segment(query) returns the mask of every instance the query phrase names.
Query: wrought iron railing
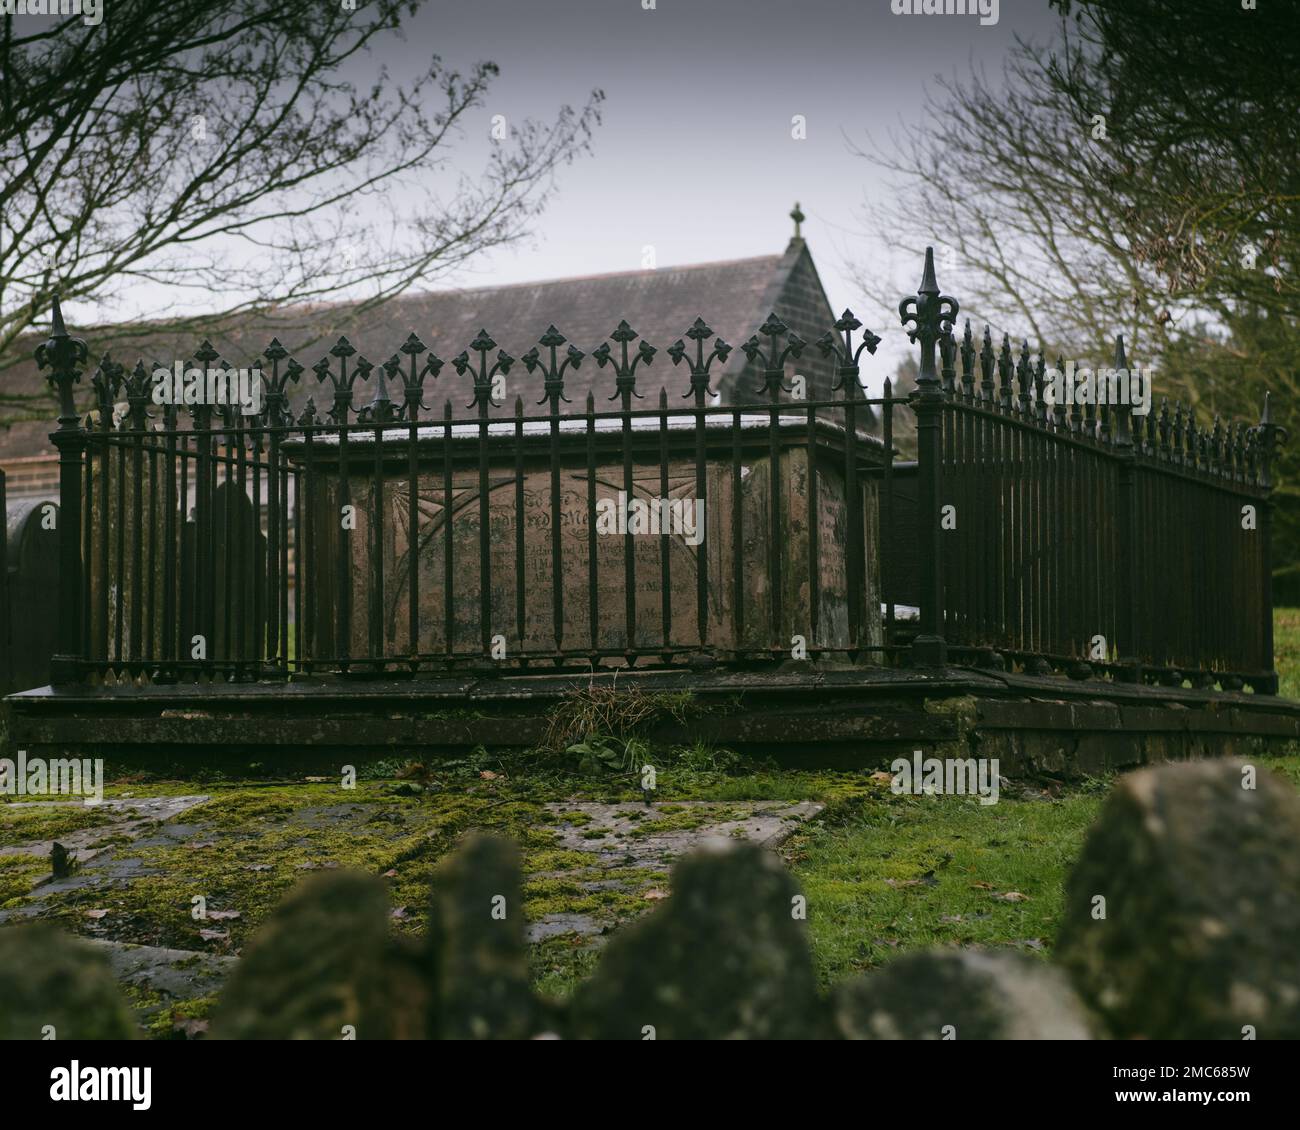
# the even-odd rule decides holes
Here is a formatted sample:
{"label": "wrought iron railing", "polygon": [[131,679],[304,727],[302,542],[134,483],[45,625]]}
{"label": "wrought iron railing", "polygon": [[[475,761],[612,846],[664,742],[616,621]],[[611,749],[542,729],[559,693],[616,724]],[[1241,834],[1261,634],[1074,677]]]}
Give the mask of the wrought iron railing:
{"label": "wrought iron railing", "polygon": [[[53,335],[37,354],[58,389],[61,517],[59,649],[53,681],[162,682],[612,667],[749,665],[806,659],[864,664],[974,664],[1066,675],[1274,690],[1269,588],[1270,462],[1279,431],[1266,415],[1256,427],[1199,428],[1180,409],[1138,419],[1127,405],[1070,411],[1045,403],[1043,358],[953,335],[958,303],[939,293],[929,253],[921,286],[899,309],[922,358],[915,392],[866,397],[859,363],[881,341],[847,312],[812,346],[771,316],[741,348],[762,382],[740,403],[721,403],[710,387],[732,350],[700,319],[661,354],[624,323],[587,354],[551,326],[518,362],[483,332],[447,365],[412,335],[378,368],[342,339],[310,370],[331,400],[323,417],[311,400],[295,418],[288,393],[309,375],[276,341],[264,351],[265,403],[250,416],[229,405],[154,406],[151,369],[102,359],[91,377],[96,406],[84,421],[72,393],[88,362],[85,344],[68,336],[56,301]],[[833,362],[835,386],[801,400],[789,369],[811,348]],[[567,400],[574,373],[586,365],[610,372],[613,408]],[[903,413],[916,421],[916,462],[899,467],[891,439]],[[687,374],[686,387],[637,403],[666,362]],[[192,358],[200,368],[228,368],[205,341]],[[502,380],[514,374],[516,394],[501,405]],[[905,555],[893,543],[897,529],[912,531]],[[374,388],[369,404],[355,404],[359,384]],[[868,434],[877,408],[884,432]]]}

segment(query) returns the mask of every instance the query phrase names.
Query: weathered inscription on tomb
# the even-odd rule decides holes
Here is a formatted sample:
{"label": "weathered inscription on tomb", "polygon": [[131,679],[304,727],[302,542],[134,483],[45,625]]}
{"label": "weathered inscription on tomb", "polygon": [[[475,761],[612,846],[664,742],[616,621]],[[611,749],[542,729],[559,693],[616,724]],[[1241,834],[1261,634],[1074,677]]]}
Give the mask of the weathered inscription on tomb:
{"label": "weathered inscription on tomb", "polygon": [[[557,510],[553,512],[550,462],[534,460],[524,466],[521,492],[509,448],[488,470],[487,539],[481,536],[482,510],[477,467],[461,465],[446,483],[438,456],[420,458],[413,527],[410,510],[411,478],[390,466],[377,486],[366,459],[358,459],[346,481],[347,500],[355,509],[355,529],[344,532],[336,518],[345,493],[336,471],[314,476],[316,498],[305,503],[315,530],[324,532],[304,580],[315,591],[312,651],[328,656],[336,633],[337,554],[348,555],[349,653],[358,659],[372,653],[371,616],[378,603],[382,652],[388,656],[480,653],[484,634],[502,639],[507,657],[569,649],[657,651],[707,646],[725,649],[789,648],[793,635],[803,636],[810,646],[847,647],[846,550],[849,526],[840,460],[819,460],[817,474],[818,552],[814,587],[810,563],[807,446],[791,445],[779,457],[780,528],[772,529],[770,458],[765,454],[742,462],[737,500],[732,464],[724,457],[707,461],[700,530],[673,527],[660,534],[608,534],[608,522],[592,523],[604,507],[631,500],[692,502],[698,492],[694,459],[669,459],[666,477],[656,461],[634,464],[629,494],[621,461],[598,466],[592,492],[585,464],[565,464],[559,473]],[[868,481],[863,492],[864,530],[874,531],[875,486]],[[868,643],[879,642],[878,602],[866,596]],[[701,633],[697,585],[702,564],[706,574],[708,617]],[[418,639],[410,632],[411,569],[416,569]],[[773,617],[773,546],[780,575],[780,618]],[[376,584],[376,516],[381,534],[382,586]],[[486,541],[490,582],[483,594],[480,564]],[[818,612],[815,632],[811,606],[815,586]],[[560,568],[555,570],[557,528]]]}

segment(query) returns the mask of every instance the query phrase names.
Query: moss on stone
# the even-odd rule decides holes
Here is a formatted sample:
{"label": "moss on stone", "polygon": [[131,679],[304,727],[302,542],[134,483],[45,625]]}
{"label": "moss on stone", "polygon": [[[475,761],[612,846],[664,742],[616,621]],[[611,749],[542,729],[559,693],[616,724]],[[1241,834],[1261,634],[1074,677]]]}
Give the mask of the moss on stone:
{"label": "moss on stone", "polygon": [[39,803],[30,805],[0,804],[0,846],[12,846],[57,839],[76,831],[103,826],[112,822],[113,815],[97,805]]}

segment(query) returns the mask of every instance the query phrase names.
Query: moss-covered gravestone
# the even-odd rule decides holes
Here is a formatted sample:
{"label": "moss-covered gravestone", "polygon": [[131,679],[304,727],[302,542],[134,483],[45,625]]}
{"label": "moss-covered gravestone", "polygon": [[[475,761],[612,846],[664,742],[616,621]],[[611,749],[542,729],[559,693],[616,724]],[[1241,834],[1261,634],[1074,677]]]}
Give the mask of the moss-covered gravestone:
{"label": "moss-covered gravestone", "polygon": [[35,924],[0,930],[0,1040],[43,1039],[73,1040],[132,1039],[138,1032],[104,956],[89,945],[52,928]]}
{"label": "moss-covered gravestone", "polygon": [[528,954],[520,888],[519,855],[514,843],[494,837],[478,836],[468,839],[436,874],[428,943],[428,967],[436,972],[438,1035],[450,1039],[517,1039],[532,1036],[539,1015],[530,988]]}
{"label": "moss-covered gravestone", "polygon": [[212,1037],[231,1039],[410,1039],[425,1037],[429,997],[414,953],[390,932],[388,895],[381,881],[361,873],[339,872],[305,881],[281,905],[258,933],[225,989],[213,1020]]}
{"label": "moss-covered gravestone", "polygon": [[744,840],[714,840],[677,864],[672,873],[670,899],[647,918],[614,937],[591,979],[577,990],[570,1010],[573,1034],[584,1038],[623,1039],[805,1038],[821,1034],[821,1015],[807,941],[803,900],[793,879],[773,854]]}
{"label": "moss-covered gravestone", "polygon": [[1018,954],[961,950],[923,952],[899,957],[882,969],[837,987],[831,1003],[837,1034],[848,1039],[965,1039],[990,1040],[1091,1038],[1084,1010],[1063,975],[1042,962]]}
{"label": "moss-covered gravestone", "polygon": [[1071,874],[1056,954],[1083,998],[1117,1038],[1184,1039],[1300,1038],[1300,799],[1289,782],[1242,762],[1204,762],[1143,770],[1122,780],[1113,790]]}

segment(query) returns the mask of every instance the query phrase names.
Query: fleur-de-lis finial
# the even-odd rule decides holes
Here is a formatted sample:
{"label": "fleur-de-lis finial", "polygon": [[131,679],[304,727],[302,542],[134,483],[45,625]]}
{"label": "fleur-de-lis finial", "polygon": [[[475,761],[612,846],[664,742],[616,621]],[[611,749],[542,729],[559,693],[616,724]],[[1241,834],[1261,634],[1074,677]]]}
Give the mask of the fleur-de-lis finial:
{"label": "fleur-de-lis finial", "polygon": [[915,297],[904,298],[899,305],[900,319],[905,328],[911,326],[907,331],[910,341],[921,344],[921,360],[917,383],[921,390],[939,387],[939,377],[935,363],[935,351],[939,339],[952,331],[953,322],[960,309],[956,299],[940,293],[935,274],[933,248],[927,246],[921,283]]}
{"label": "fleur-de-lis finial", "polygon": [[782,390],[789,391],[782,380],[785,362],[788,357],[798,358],[807,344],[796,334],[791,332],[783,320],[773,310],[759,328],[758,332],[768,339],[767,348],[763,347],[758,335],[752,335],[741,347],[749,363],[763,363],[763,383],[755,389],[755,393],[766,393],[775,401]]}
{"label": "fleur-de-lis finial", "polygon": [[82,339],[70,337],[64,324],[59,296],[55,293],[53,300],[51,337],[38,346],[35,353],[38,368],[51,370],[46,379],[57,389],[60,399],[59,431],[80,430],[80,421],[73,399],[72,386],[80,380],[82,368],[89,356],[86,344]]}
{"label": "fleur-de-lis finial", "polygon": [[403,381],[404,401],[400,416],[409,422],[418,419],[418,413],[424,406],[422,401],[424,380],[427,375],[431,375],[436,379],[443,364],[442,360],[430,352],[423,366],[417,369],[417,362],[420,355],[428,351],[427,346],[412,332],[398,350],[407,357],[409,362],[407,374]]}
{"label": "fleur-de-lis finial", "polygon": [[485,418],[490,408],[495,402],[492,395],[494,379],[499,372],[504,378],[514,363],[514,358],[503,350],[499,350],[495,361],[489,363],[487,355],[497,345],[485,328],[481,328],[469,348],[479,355],[476,368],[464,350],[451,362],[460,376],[470,370],[473,381],[473,399],[467,408],[478,407],[480,416]]}
{"label": "fleur-de-lis finial", "polygon": [[714,332],[703,319],[698,316],[684,336],[695,344],[695,357],[687,359],[687,347],[683,339],[678,339],[666,351],[675,366],[686,358],[690,372],[690,386],[683,399],[694,398],[698,405],[703,405],[705,397],[712,393],[709,384],[710,368],[714,361],[725,363],[732,349],[721,337],[716,338],[713,348],[706,356],[705,343]]}
{"label": "fleur-de-lis finial", "polygon": [[[294,359],[277,339],[273,338],[271,342],[263,352],[263,356],[271,362],[271,375],[266,381],[266,393],[264,410],[269,426],[274,427],[287,426],[292,423],[292,414],[288,406],[288,397],[283,390],[288,383],[296,383],[304,370],[302,366]],[[280,362],[288,358],[288,363],[282,375],[280,371]]]}
{"label": "fleur-de-lis finial", "polygon": [[830,391],[836,391],[845,387],[847,396],[856,396],[858,388],[859,360],[863,351],[873,354],[882,339],[869,330],[864,330],[861,342],[854,346],[852,339],[853,332],[864,327],[850,309],[845,309],[833,326],[833,332],[824,333],[815,344],[821,355],[836,362],[836,380]]}
{"label": "fleur-de-lis finial", "polygon": [[138,361],[135,367],[124,382],[128,403],[128,409],[119,426],[120,431],[144,431],[149,417],[147,406],[150,401],[151,381],[149,373],[142,361]]}
{"label": "fleur-de-lis finial", "polygon": [[60,430],[74,430],[80,426],[72,395],[72,385],[80,380],[83,366],[89,357],[85,341],[68,335],[64,322],[59,295],[54,294],[53,301],[51,337],[36,349],[37,368],[51,368],[47,378],[58,390],[60,398]]}
{"label": "fleur-de-lis finial", "polygon": [[[576,348],[552,323],[540,338],[538,343],[548,352],[549,360],[544,360],[536,346],[522,356],[521,360],[530,375],[540,368],[543,378],[543,396],[536,404],[550,403],[552,416],[557,414],[560,400],[570,404],[569,398],[564,395],[564,374],[569,369],[578,369],[585,356],[584,352]],[[568,347],[562,360],[558,354],[559,348],[567,343]]]}
{"label": "fleur-de-lis finial", "polygon": [[608,342],[603,343],[591,352],[599,367],[603,368],[607,364],[613,364],[616,378],[616,392],[607,399],[613,400],[622,397],[629,405],[631,396],[642,397],[635,387],[635,375],[638,365],[651,363],[657,350],[643,339],[639,342],[635,356],[631,356],[630,344],[639,336],[624,319],[617,326],[609,338],[620,345],[622,360],[614,358]]}
{"label": "fleur-de-lis finial", "polygon": [[1250,431],[1257,441],[1258,459],[1257,465],[1258,481],[1260,486],[1269,490],[1272,486],[1271,467],[1277,444],[1289,439],[1289,431],[1283,426],[1274,423],[1271,414],[1271,393],[1266,389],[1259,424]]}

